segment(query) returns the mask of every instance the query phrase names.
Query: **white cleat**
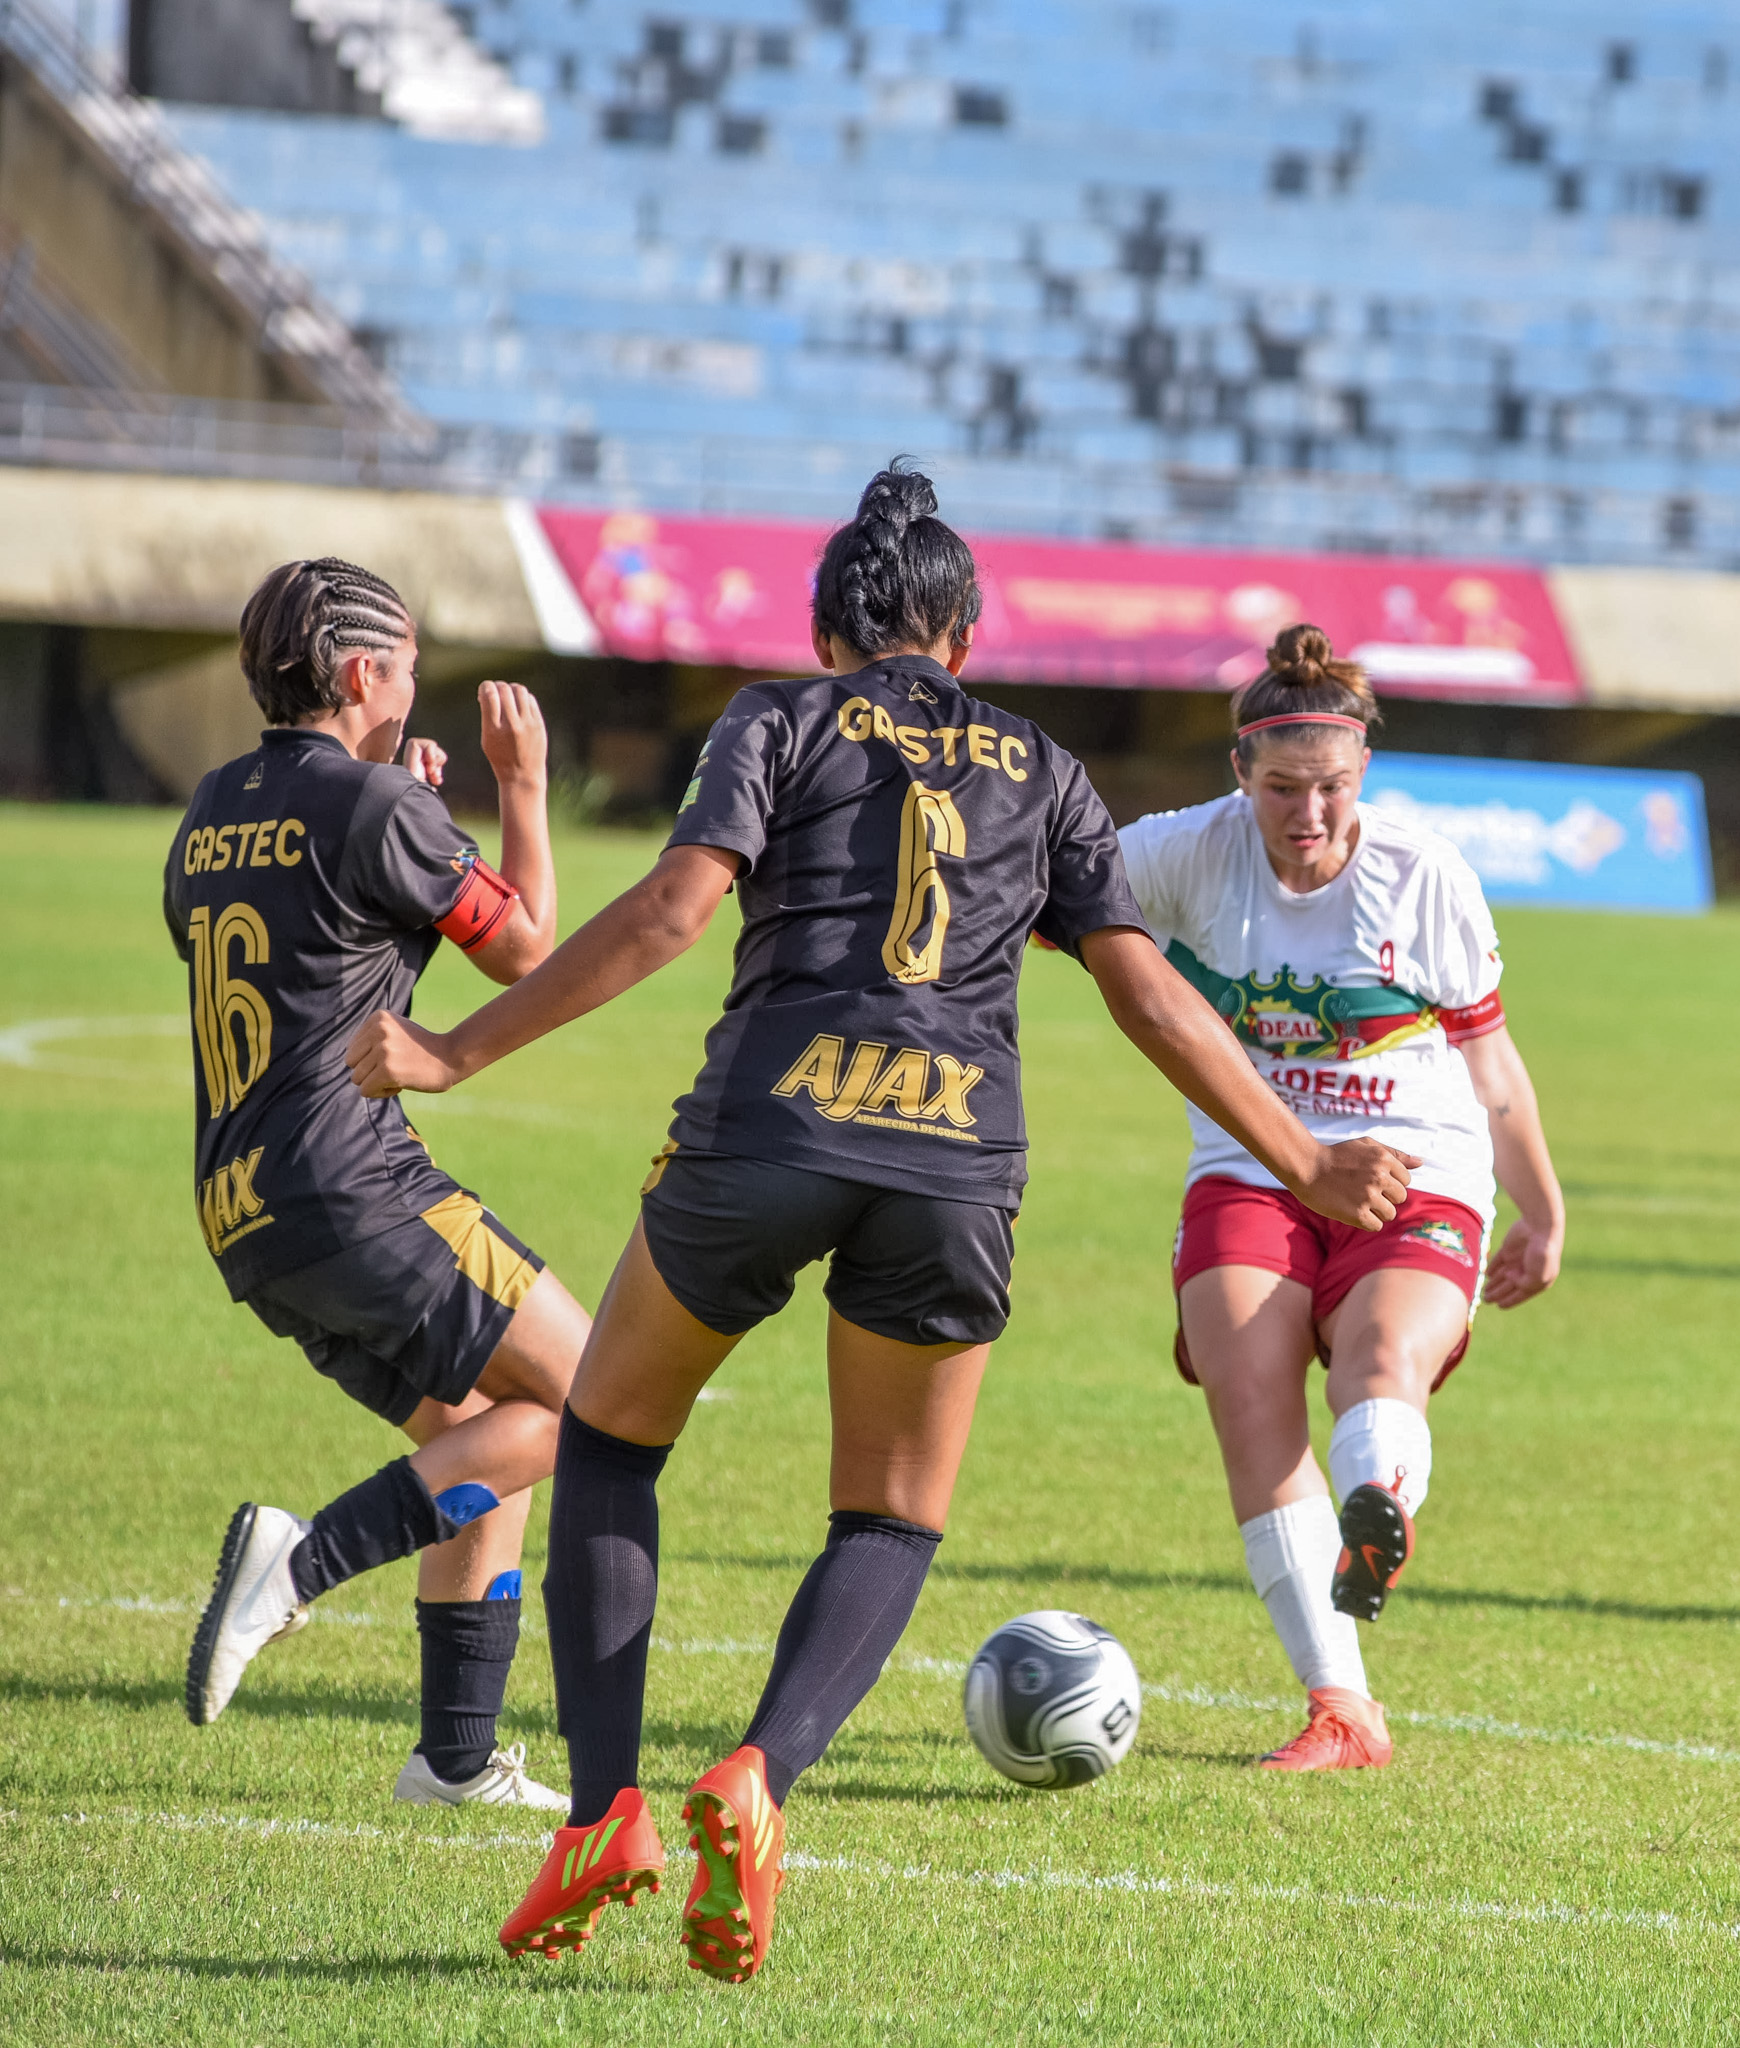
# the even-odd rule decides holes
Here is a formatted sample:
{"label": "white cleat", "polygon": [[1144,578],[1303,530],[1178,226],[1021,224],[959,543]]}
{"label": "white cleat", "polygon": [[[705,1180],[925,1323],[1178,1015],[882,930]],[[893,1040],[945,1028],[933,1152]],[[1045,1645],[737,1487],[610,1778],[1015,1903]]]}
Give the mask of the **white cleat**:
{"label": "white cleat", "polygon": [[417,1805],[479,1803],[511,1805],[546,1811],[569,1811],[570,1798],[534,1780],[525,1771],[525,1744],[517,1743],[508,1748],[496,1748],[484,1770],[468,1780],[450,1783],[437,1777],[420,1751],[412,1755],[395,1782],[394,1800]]}
{"label": "white cleat", "polygon": [[299,1630],[309,1619],[309,1608],[299,1600],[290,1572],[290,1555],[312,1526],[281,1509],[247,1503],[237,1509],[227,1530],[211,1595],[197,1629],[189,1657],[185,1698],[187,1715],[195,1726],[211,1724],[228,1705],[249,1663],[267,1645]]}

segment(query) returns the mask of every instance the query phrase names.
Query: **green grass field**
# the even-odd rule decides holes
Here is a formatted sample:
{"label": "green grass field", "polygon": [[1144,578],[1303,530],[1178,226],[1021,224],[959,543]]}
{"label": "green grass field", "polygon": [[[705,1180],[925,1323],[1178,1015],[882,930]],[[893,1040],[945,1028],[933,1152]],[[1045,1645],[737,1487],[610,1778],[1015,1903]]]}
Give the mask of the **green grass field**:
{"label": "green grass field", "polygon": [[[1571,1198],[1571,1252],[1560,1288],[1512,1317],[1483,1316],[1470,1360],[1435,1406],[1436,1468],[1416,1563],[1366,1648],[1399,1741],[1388,1771],[1279,1779],[1246,1766],[1300,1720],[1294,1684],[1247,1582],[1201,1400],[1173,1376],[1166,1264],[1184,1159],[1181,1110],[1118,1038],[1068,960],[1031,956],[1023,999],[1034,1180],[1020,1232],[1014,1325],[995,1355],[946,1545],[894,1666],[788,1806],[792,1875],[764,1976],[737,1990],[689,1974],[675,1939],[687,1865],[647,1911],[613,1915],[583,1960],[509,1964],[493,1937],[542,1853],[533,1816],[395,1810],[388,1793],[416,1730],[410,1564],[343,1588],[302,1637],[266,1655],[216,1728],[190,1729],[179,1705],[186,1644],[229,1512],[245,1496],[309,1511],[400,1447],[225,1298],[194,1223],[184,986],[156,910],[166,814],[0,808],[0,860],[14,879],[0,927],[0,1189],[11,1247],[0,1359],[6,1439],[0,1626],[0,2040],[18,2042],[419,2043],[779,2041],[1656,2043],[1740,2038],[1740,1405],[1735,1398],[1740,1112],[1725,1045],[1740,998],[1737,921],[1508,915],[1506,994]],[[664,1572],[643,1781],[674,1852],[682,1790],[742,1730],[784,1605],[823,1534],[826,1425],[815,1275],[784,1318],[743,1343],[673,1457],[664,1484]],[[711,937],[660,979],[419,1116],[437,1154],[594,1300],[633,1217],[637,1187],[727,979],[730,906]],[[1049,1604],[1081,1608],[1124,1639],[1148,1687],[1137,1749],[1110,1780],[1068,1796],[1024,1794],[993,1778],[966,1740],[958,1704],[964,1660],[997,1622]],[[605,833],[562,841],[565,928],[641,870],[655,842]],[[543,1776],[562,1779],[537,1599],[506,1717]],[[427,977],[422,1015],[449,1020],[486,991],[450,948]]]}

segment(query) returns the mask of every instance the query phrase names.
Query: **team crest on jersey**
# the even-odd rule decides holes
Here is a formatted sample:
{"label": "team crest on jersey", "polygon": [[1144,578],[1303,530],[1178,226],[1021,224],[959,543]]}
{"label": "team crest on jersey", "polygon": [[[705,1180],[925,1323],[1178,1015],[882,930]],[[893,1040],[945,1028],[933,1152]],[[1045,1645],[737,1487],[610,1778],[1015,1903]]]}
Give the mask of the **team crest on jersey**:
{"label": "team crest on jersey", "polygon": [[1435,1027],[1437,1011],[1401,989],[1384,985],[1340,988],[1315,976],[1300,978],[1287,966],[1268,979],[1253,974],[1234,979],[1209,968],[1176,939],[1167,948],[1166,959],[1211,1002],[1245,1045],[1279,1056],[1346,1061],[1384,1052]]}
{"label": "team crest on jersey", "polygon": [[257,762],[243,785],[244,791],[249,791],[257,789],[263,785],[263,760]]}
{"label": "team crest on jersey", "polygon": [[1466,1267],[1472,1267],[1475,1261],[1468,1249],[1465,1235],[1462,1229],[1447,1220],[1435,1219],[1415,1226],[1401,1233],[1402,1239],[1419,1241],[1440,1254]]}

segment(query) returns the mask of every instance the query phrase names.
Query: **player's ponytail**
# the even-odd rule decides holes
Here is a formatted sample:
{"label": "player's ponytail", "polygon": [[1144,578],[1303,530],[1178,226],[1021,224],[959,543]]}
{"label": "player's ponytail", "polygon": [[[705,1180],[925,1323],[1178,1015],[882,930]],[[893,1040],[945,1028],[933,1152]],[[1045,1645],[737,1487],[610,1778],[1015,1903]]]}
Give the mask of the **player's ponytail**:
{"label": "player's ponytail", "polygon": [[382,579],[337,557],[290,562],[272,571],[249,598],[240,620],[240,663],[253,696],[271,725],[291,725],[344,706],[338,675],[346,655],[358,651],[388,652],[415,630],[404,600]]}
{"label": "player's ponytail", "polygon": [[1335,658],[1328,636],[1314,625],[1299,623],[1282,630],[1267,652],[1265,672],[1235,695],[1232,706],[1239,764],[1248,771],[1260,742],[1269,736],[1320,739],[1356,726],[1369,730],[1381,724],[1381,710],[1363,669],[1353,661]]}
{"label": "player's ponytail", "polygon": [[982,601],[971,551],[956,532],[936,517],[938,502],[932,482],[896,458],[863,492],[855,519],[829,537],[818,568],[813,609],[815,624],[823,634],[836,636],[863,657],[931,647],[945,635],[959,641],[980,616]]}

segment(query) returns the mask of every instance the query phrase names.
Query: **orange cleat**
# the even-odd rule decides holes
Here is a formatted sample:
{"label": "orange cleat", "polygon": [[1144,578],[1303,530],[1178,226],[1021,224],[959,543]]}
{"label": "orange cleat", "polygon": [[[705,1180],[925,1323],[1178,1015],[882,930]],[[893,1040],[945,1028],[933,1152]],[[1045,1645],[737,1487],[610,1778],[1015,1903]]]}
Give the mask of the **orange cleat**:
{"label": "orange cleat", "polygon": [[619,1792],[603,1819],[586,1828],[564,1827],[557,1831],[553,1845],[524,1900],[500,1930],[499,1941],[511,1956],[538,1953],[552,1959],[566,1948],[580,1949],[591,1938],[606,1905],[614,1901],[633,1907],[642,1890],[659,1891],[666,1857],[640,1790],[630,1787]]}
{"label": "orange cleat", "polygon": [[693,1824],[690,1843],[698,1855],[697,1873],[685,1908],[680,1938],[689,1953],[689,1966],[727,1982],[744,1983],[760,1968],[770,1943],[777,1894],[783,1885],[784,1822],[767,1786],[764,1754],[758,1747],[744,1746],[696,1780],[682,1814]]}
{"label": "orange cleat", "polygon": [[1338,1522],[1343,1545],[1331,1584],[1331,1604],[1339,1612],[1367,1622],[1375,1621],[1414,1550],[1414,1523],[1391,1488],[1369,1482],[1352,1488],[1343,1504]]}
{"label": "orange cleat", "polygon": [[1324,1687],[1308,1693],[1309,1719],[1305,1729],[1285,1745],[1257,1760],[1259,1768],[1289,1771],[1320,1771],[1385,1766],[1394,1752],[1381,1704],[1344,1687]]}

